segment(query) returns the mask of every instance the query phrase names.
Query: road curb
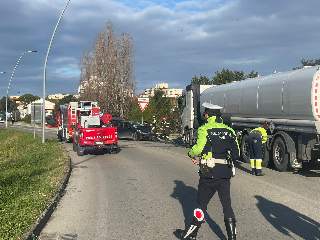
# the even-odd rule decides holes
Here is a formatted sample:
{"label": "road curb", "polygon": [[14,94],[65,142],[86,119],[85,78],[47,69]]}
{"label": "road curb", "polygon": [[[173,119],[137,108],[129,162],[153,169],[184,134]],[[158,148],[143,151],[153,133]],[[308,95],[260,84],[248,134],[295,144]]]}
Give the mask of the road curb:
{"label": "road curb", "polygon": [[57,205],[59,201],[63,195],[65,189],[70,177],[72,169],[70,156],[68,154],[69,160],[69,169],[65,176],[65,178],[63,182],[60,187],[59,191],[56,196],[52,198],[49,202],[49,205],[47,209],[42,213],[37,222],[30,227],[28,232],[22,235],[21,239],[24,240],[33,240],[38,239],[42,230],[50,218]]}

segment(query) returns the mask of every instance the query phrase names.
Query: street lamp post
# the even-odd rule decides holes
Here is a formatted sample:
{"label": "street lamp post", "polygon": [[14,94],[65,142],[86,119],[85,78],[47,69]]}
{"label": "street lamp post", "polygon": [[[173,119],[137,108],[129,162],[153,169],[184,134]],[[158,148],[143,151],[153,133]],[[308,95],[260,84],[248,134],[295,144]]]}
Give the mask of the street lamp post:
{"label": "street lamp post", "polygon": [[7,73],[5,72],[0,72],[1,73]]}
{"label": "street lamp post", "polygon": [[52,35],[52,37],[50,41],[44,65],[44,71],[43,88],[43,98],[42,115],[42,143],[45,143],[45,96],[46,78],[46,69],[47,61],[49,54],[52,42],[56,31],[62,17],[70,1],[71,0],[68,0],[58,20]]}
{"label": "street lamp post", "polygon": [[8,93],[11,81],[15,71],[21,59],[25,53],[36,52],[38,51],[26,51],[23,53],[22,54],[18,60],[16,64],[10,79],[7,90],[6,101],[6,114],[5,112],[6,118],[6,129],[7,127],[7,111]]}

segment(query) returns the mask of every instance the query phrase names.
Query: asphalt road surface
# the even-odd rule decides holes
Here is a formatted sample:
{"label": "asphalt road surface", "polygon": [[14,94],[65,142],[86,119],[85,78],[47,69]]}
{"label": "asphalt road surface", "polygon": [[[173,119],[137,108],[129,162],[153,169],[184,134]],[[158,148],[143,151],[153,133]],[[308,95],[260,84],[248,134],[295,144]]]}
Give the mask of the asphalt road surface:
{"label": "asphalt road surface", "polygon": [[[187,156],[188,149],[180,146],[158,142],[119,140],[119,154],[110,154],[106,152],[89,152],[79,158],[72,150],[72,143],[62,143],[72,160],[72,173],[64,195],[49,221],[41,233],[40,238],[44,240],[62,239],[89,240],[95,239],[140,240],[151,240],[156,239],[165,240],[176,239],[177,229],[183,229],[190,223],[196,203],[198,178],[197,168]],[[238,161],[236,165],[236,176],[231,180],[232,202],[237,221],[237,239],[266,239],[274,240],[297,239],[308,239],[313,240],[320,239],[320,167],[319,163],[305,164],[304,169],[297,174],[289,172],[278,172],[269,167],[262,170],[267,174],[263,177],[251,176],[249,164]],[[216,194],[209,204],[205,223],[201,226],[197,239],[202,240],[227,239],[223,218],[222,207]],[[53,130],[49,129],[46,137],[55,135]]]}

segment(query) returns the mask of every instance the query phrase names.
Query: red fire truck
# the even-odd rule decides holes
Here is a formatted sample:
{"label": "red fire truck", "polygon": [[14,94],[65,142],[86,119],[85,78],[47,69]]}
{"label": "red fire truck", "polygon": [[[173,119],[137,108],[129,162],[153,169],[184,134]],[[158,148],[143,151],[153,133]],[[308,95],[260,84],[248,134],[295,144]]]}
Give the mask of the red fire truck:
{"label": "red fire truck", "polygon": [[66,142],[71,142],[73,137],[73,131],[76,125],[77,119],[76,111],[78,104],[77,102],[70,102],[69,104],[65,104],[60,106],[58,113],[57,120],[58,118],[58,126],[57,133],[58,137],[60,140],[64,140]]}
{"label": "red fire truck", "polygon": [[116,127],[111,126],[110,121],[112,120],[112,116],[109,114],[104,114],[100,119],[100,109],[97,102],[89,101],[79,101],[76,112],[77,120],[75,128],[73,132],[73,149],[77,154],[78,156],[82,156],[85,150],[98,149],[109,149],[111,154],[117,154],[118,148],[117,141],[118,143],[117,131]]}

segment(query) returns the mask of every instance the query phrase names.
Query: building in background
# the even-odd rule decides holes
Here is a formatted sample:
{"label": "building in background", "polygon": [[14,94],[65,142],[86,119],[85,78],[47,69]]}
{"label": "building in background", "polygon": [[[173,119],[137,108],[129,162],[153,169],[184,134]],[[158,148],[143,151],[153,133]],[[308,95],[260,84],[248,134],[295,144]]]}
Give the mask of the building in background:
{"label": "building in background", "polygon": [[[31,104],[34,103],[41,103],[41,104],[43,103],[43,99],[38,99],[40,100],[37,100],[33,102],[28,104],[26,109],[25,110],[25,114],[31,114]],[[55,109],[55,103],[53,103],[49,101],[45,100],[45,109]]]}
{"label": "building in background", "polygon": [[154,96],[155,89],[156,90],[160,90],[165,93],[164,94],[165,97],[171,97],[175,98],[181,96],[182,96],[182,89],[179,89],[169,88],[168,83],[157,83],[155,87],[156,88],[145,89],[144,94],[146,96]]}
{"label": "building in background", "polygon": [[69,94],[63,94],[60,93],[56,94],[52,94],[47,96],[48,99],[59,100],[64,98],[65,97],[71,95]]}

